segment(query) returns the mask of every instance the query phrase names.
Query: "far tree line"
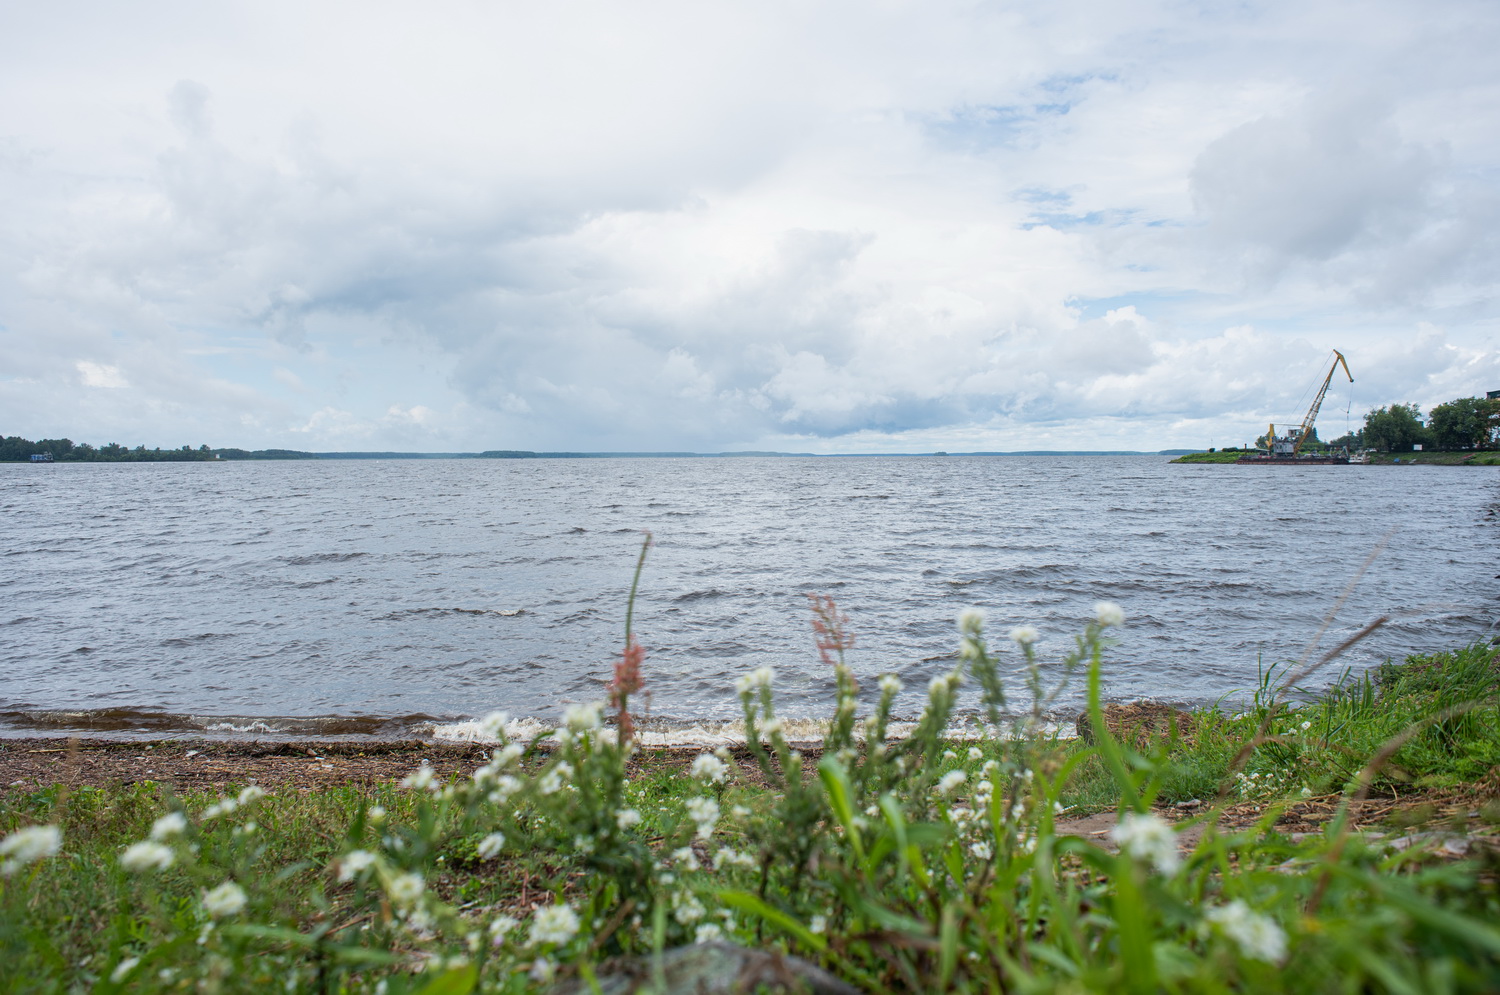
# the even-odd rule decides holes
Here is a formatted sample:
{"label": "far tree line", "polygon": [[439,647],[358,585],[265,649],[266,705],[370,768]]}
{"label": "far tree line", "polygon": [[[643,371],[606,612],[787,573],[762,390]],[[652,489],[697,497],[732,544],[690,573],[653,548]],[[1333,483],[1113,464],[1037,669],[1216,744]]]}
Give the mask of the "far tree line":
{"label": "far tree line", "polygon": [[[1412,451],[1419,445],[1425,450],[1454,451],[1500,448],[1500,398],[1465,397],[1434,406],[1424,420],[1421,409],[1415,404],[1392,404],[1366,412],[1362,428],[1325,443],[1319,441],[1315,428],[1304,449],[1341,448],[1401,452]],[[1260,448],[1266,446],[1266,436],[1261,436],[1256,443]]]}
{"label": "far tree line", "polygon": [[206,443],[195,448],[187,444],[175,449],[149,448],[142,445],[131,448],[115,443],[97,446],[86,443],[75,443],[67,438],[32,441],[18,436],[0,437],[0,462],[30,461],[32,456],[47,454],[55,461],[78,462],[173,462],[233,460],[294,459],[312,458],[312,454],[286,450],[266,450],[250,451],[234,448],[211,449]]}

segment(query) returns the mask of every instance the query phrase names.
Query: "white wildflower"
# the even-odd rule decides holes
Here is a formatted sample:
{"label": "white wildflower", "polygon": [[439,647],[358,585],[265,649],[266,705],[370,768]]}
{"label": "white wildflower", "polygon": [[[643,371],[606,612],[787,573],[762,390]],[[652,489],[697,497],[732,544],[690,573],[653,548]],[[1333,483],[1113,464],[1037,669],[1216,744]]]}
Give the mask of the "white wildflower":
{"label": "white wildflower", "polygon": [[505,937],[519,925],[519,921],[514,917],[507,915],[500,915],[489,924],[488,930],[495,944],[501,944]]}
{"label": "white wildflower", "polygon": [[1287,954],[1287,937],[1279,925],[1270,917],[1254,912],[1243,900],[1237,899],[1227,905],[1212,909],[1205,915],[1208,921],[1216,925],[1237,944],[1244,956],[1274,964],[1282,962]]}
{"label": "white wildflower", "polygon": [[476,846],[477,853],[483,859],[491,859],[499,855],[505,843],[505,837],[503,833],[497,831],[485,836]]}
{"label": "white wildflower", "polygon": [[127,870],[133,872],[142,872],[150,870],[163,870],[171,866],[175,859],[175,854],[169,846],[155,841],[143,841],[129,846],[120,857],[120,863]]}
{"label": "white wildflower", "polygon": [[541,794],[546,795],[554,794],[562,788],[562,780],[556,768],[546,772],[537,780],[537,787]]}
{"label": "white wildflower", "polygon": [[530,945],[552,944],[561,945],[571,940],[579,932],[580,922],[575,910],[565,904],[556,904],[537,911],[532,920],[529,936]]}
{"label": "white wildflower", "polygon": [[425,760],[419,767],[400,782],[402,787],[414,790],[420,790],[433,791],[437,790],[435,771]]}
{"label": "white wildflower", "polygon": [[642,820],[642,816],[636,809],[630,808],[625,808],[616,812],[615,820],[618,828],[624,830],[639,825]]}
{"label": "white wildflower", "polygon": [[959,629],[964,635],[977,638],[982,632],[985,621],[984,613],[980,609],[971,607],[962,610],[957,617],[957,624]]}
{"label": "white wildflower", "polygon": [[155,820],[149,835],[152,840],[160,841],[170,839],[183,834],[188,826],[186,818],[181,812],[172,812]]}
{"label": "white wildflower", "polygon": [[339,862],[338,881],[348,883],[376,862],[376,855],[366,850],[355,850],[343,855]]}
{"label": "white wildflower", "polygon": [[700,797],[687,800],[686,807],[688,816],[696,825],[698,839],[707,840],[711,835],[715,825],[720,817],[720,807],[714,799],[707,797]]}
{"label": "white wildflower", "polygon": [[700,901],[693,894],[683,892],[674,896],[673,901],[674,910],[673,916],[676,921],[685,926],[697,922],[705,917],[706,910]]}
{"label": "white wildflower", "polygon": [[1303,786],[1299,793],[1301,798],[1307,799],[1313,797],[1313,790],[1308,786]]}
{"label": "white wildflower", "polygon": [[719,925],[711,923],[697,925],[695,932],[695,937],[694,942],[701,944],[721,939],[723,935],[723,931]]}
{"label": "white wildflower", "polygon": [[883,694],[894,695],[898,694],[903,688],[903,683],[897,675],[893,674],[884,674],[879,679],[879,688]]}
{"label": "white wildflower", "polygon": [[118,963],[110,975],[110,982],[117,984],[123,982],[140,962],[140,958],[136,957],[128,957]]}
{"label": "white wildflower", "polygon": [[396,906],[404,908],[416,904],[421,898],[425,890],[425,884],[420,873],[408,872],[394,875],[386,884],[387,895]]}
{"label": "white wildflower", "polygon": [[938,783],[935,790],[940,794],[947,795],[965,782],[967,778],[966,772],[962,770],[955,770],[949,772],[942,777]]}
{"label": "white wildflower", "polygon": [[267,792],[262,788],[257,785],[252,784],[243,789],[238,796],[238,804],[242,806],[253,803],[266,796]]}
{"label": "white wildflower", "polygon": [[971,853],[977,858],[984,861],[990,860],[994,854],[991,846],[988,842],[982,841],[971,844],[970,849]]}
{"label": "white wildflower", "polygon": [[549,958],[542,957],[534,961],[528,975],[531,980],[544,984],[551,982],[557,972],[557,963]]}
{"label": "white wildflower", "polygon": [[510,775],[502,775],[497,779],[494,790],[488,795],[488,801],[494,804],[502,804],[512,795],[521,789],[523,783],[517,778]]}
{"label": "white wildflower", "polygon": [[712,864],[714,870],[719,870],[726,865],[750,868],[756,867],[756,861],[753,855],[727,847],[715,851]]}
{"label": "white wildflower", "polygon": [[62,838],[60,828],[54,825],[41,825],[21,828],[0,840],[0,857],[6,858],[0,864],[0,876],[9,876],[24,866],[54,855],[60,850]]}
{"label": "white wildflower", "polygon": [[202,816],[205,821],[215,819],[221,816],[233,813],[239,806],[237,801],[231,798],[221,798],[203,811]]}
{"label": "white wildflower", "polygon": [[563,723],[570,732],[577,733],[591,732],[602,727],[602,712],[603,706],[601,702],[589,702],[584,704],[571,705],[564,709]]}
{"label": "white wildflower", "polygon": [[1125,852],[1136,858],[1148,861],[1162,874],[1173,874],[1179,867],[1181,860],[1177,847],[1176,833],[1169,823],[1154,814],[1127,813],[1110,831],[1110,838]]}
{"label": "white wildflower", "polygon": [[490,762],[476,769],[471,776],[476,788],[483,790],[491,782],[498,778],[499,770]]}
{"label": "white wildflower", "polygon": [[944,761],[953,761],[957,759],[957,753],[951,749],[946,749],[941,756]]}
{"label": "white wildflower", "polygon": [[381,822],[387,817],[387,811],[383,806],[375,805],[367,809],[366,815],[371,822]]}
{"label": "white wildflower", "polygon": [[979,761],[983,756],[982,750],[976,746],[971,746],[967,752],[968,759],[971,761]]}
{"label": "white wildflower", "polygon": [[675,850],[672,854],[672,860],[686,869],[690,871],[695,871],[700,868],[700,864],[693,850],[689,847],[683,847]]}
{"label": "white wildflower", "polygon": [[731,809],[731,814],[738,818],[742,819],[750,817],[752,813],[750,809],[743,805],[736,804]]}
{"label": "white wildflower", "polygon": [[508,714],[503,711],[491,711],[482,717],[477,723],[479,734],[486,740],[503,741],[505,732],[505,728],[509,720]]}
{"label": "white wildflower", "polygon": [[226,881],[203,894],[202,903],[206,912],[215,918],[234,915],[242,911],[247,903],[247,895],[241,887],[232,881]]}
{"label": "white wildflower", "polygon": [[1305,732],[1311,729],[1313,723],[1309,720],[1301,723],[1300,729]]}
{"label": "white wildflower", "polygon": [[783,721],[779,718],[771,718],[761,725],[761,731],[764,737],[768,739],[773,739],[783,733],[784,726]]}
{"label": "white wildflower", "polygon": [[1014,627],[1009,630],[1008,638],[1019,646],[1026,646],[1036,643],[1040,638],[1040,633],[1035,627],[1023,625]]}
{"label": "white wildflower", "polygon": [[1098,625],[1102,627],[1117,627],[1124,624],[1124,612],[1120,605],[1107,601],[1099,601],[1094,606],[1095,616]]}
{"label": "white wildflower", "polygon": [[691,775],[695,778],[716,784],[721,784],[726,781],[729,769],[727,764],[717,757],[711,754],[702,754],[695,759],[690,770]]}
{"label": "white wildflower", "polygon": [[822,934],[826,932],[827,928],[827,920],[824,915],[818,914],[811,917],[809,921],[808,928],[811,933],[818,934]]}
{"label": "white wildflower", "polygon": [[524,748],[518,744],[511,743],[493,752],[491,762],[498,769],[504,769],[516,761],[524,753]]}
{"label": "white wildflower", "polygon": [[742,695],[747,694],[759,688],[769,688],[773,680],[773,670],[769,667],[760,667],[741,677],[736,682],[736,691]]}

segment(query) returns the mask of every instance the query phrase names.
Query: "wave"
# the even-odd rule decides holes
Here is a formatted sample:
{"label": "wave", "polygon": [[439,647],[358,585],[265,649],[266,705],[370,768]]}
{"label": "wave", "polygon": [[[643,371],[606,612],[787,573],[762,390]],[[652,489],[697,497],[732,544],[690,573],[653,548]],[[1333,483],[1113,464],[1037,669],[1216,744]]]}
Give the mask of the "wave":
{"label": "wave", "polygon": [[460,608],[422,608],[397,611],[376,617],[374,621],[397,621],[416,618],[447,615],[451,614],[456,615],[501,617],[515,617],[526,613],[524,609],[482,609]]}
{"label": "wave", "polygon": [[[421,714],[394,716],[208,716],[129,708],[65,710],[22,709],[0,711],[0,738],[88,736],[135,740],[186,738],[224,740],[331,741],[379,741],[422,740],[434,742],[489,744],[498,742],[491,727],[478,718],[444,718]],[[643,747],[713,747],[743,745],[746,740],[743,720],[660,719],[647,719],[637,726],[637,743]],[[551,735],[559,721],[530,715],[507,720],[504,729],[508,741],[527,742]],[[808,718],[783,718],[783,735],[794,744],[820,744],[828,729],[828,720]],[[953,740],[996,738],[1009,733],[985,726],[973,715],[956,717],[946,734]],[[887,731],[891,739],[906,736],[917,726],[913,720],[892,720]],[[1052,723],[1048,730],[1068,734],[1062,723]],[[612,739],[615,730],[607,726],[602,735]]]}
{"label": "wave", "polygon": [[345,562],[370,555],[364,552],[349,552],[347,553],[327,553],[279,557],[279,561],[288,565],[297,566]]}
{"label": "wave", "polygon": [[122,708],[86,709],[21,709],[0,710],[0,736],[107,734],[129,738],[187,736],[217,738],[273,737],[293,739],[370,739],[377,740],[425,738],[439,719],[425,714],[394,716],[249,716],[188,714],[148,709]]}

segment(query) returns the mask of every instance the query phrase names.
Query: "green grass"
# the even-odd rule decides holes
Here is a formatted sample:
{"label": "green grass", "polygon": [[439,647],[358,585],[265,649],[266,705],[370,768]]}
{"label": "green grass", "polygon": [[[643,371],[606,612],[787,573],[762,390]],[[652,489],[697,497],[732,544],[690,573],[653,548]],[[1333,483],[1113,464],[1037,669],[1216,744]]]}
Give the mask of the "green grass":
{"label": "green grass", "polygon": [[[1370,453],[1370,464],[1375,465],[1390,465],[1398,461],[1403,464],[1458,466],[1500,466],[1500,452],[1490,451],[1452,451],[1421,451],[1398,453]],[[1185,464],[1231,464],[1236,462],[1240,456],[1247,455],[1245,451],[1205,452],[1187,454],[1170,461]]]}
{"label": "green grass", "polygon": [[[99,789],[10,789],[0,793],[0,836],[27,825],[59,825],[63,851],[0,880],[0,989],[7,992],[114,991],[110,977],[128,957],[141,958],[122,982],[133,991],[444,991],[540,989],[529,973],[539,956],[584,977],[610,954],[649,954],[654,947],[690,942],[702,921],[683,913],[692,901],[733,940],[795,951],[872,990],[1039,991],[1488,991],[1500,984],[1500,931],[1493,856],[1457,864],[1383,852],[1332,826],[1324,838],[1293,844],[1269,830],[1208,832],[1179,869],[1168,872],[1051,829],[1054,802],[1080,811],[1143,810],[1150,801],[1276,799],[1357,789],[1370,758],[1389,752],[1389,761],[1370,773],[1372,789],[1387,794],[1466,786],[1500,765],[1496,650],[1474,646],[1377,668],[1291,709],[1274,700],[1283,671],[1268,672],[1248,708],[1195,711],[1190,735],[1137,752],[1106,737],[1097,748],[1076,740],[910,744],[916,767],[901,777],[864,755],[827,756],[804,788],[737,780],[720,789],[697,782],[667,758],[640,757],[621,784],[621,805],[641,812],[640,825],[608,834],[616,809],[574,792],[520,794],[497,805],[462,784],[451,796],[384,786],[265,797],[220,820],[199,817],[218,795],[180,794],[155,784]],[[496,947],[484,929],[502,913],[527,919],[531,905],[568,901],[585,920],[577,940],[526,947],[523,927]],[[430,923],[395,909],[387,877],[339,881],[337,859],[355,849],[377,853],[390,872],[421,871],[430,894]],[[1294,954],[1276,964],[1258,959],[1204,915],[1239,900],[1280,925]],[[124,871],[118,855],[171,810],[193,817],[173,867],[151,875]],[[617,756],[584,740],[531,763],[572,762],[576,781],[605,787],[625,774]],[[204,911],[203,893],[229,877],[245,886],[248,908],[218,921]],[[691,844],[700,851],[747,851],[750,865],[692,870],[677,853]],[[694,842],[689,800],[712,796],[724,811],[711,840]],[[499,858],[481,858],[479,841],[499,827],[507,838]],[[966,780],[949,796],[933,788],[944,774],[962,769]],[[981,780],[994,782],[994,804],[976,801]],[[797,763],[782,743],[775,750],[783,767]],[[366,816],[372,804],[388,810],[378,825]]]}

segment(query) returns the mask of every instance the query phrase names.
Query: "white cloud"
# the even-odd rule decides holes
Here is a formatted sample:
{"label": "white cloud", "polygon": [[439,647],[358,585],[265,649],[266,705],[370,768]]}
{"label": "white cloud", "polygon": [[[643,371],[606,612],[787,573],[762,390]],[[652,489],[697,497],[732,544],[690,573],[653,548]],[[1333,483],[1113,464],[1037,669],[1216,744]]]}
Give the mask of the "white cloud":
{"label": "white cloud", "polygon": [[76,366],[84,386],[96,388],[124,388],[130,385],[121,373],[118,367],[105,365],[87,361],[77,361]]}
{"label": "white cloud", "polygon": [[454,449],[960,449],[1178,446],[1283,413],[1332,345],[1349,353],[1364,403],[1431,402],[1494,387],[1500,216],[1500,90],[1489,67],[1500,17],[1488,3],[1446,2],[1439,18],[1397,3],[1266,3],[1243,5],[828,5],[766,4],[447,8],[424,18],[392,5],[148,5],[148,10],[27,8],[0,15],[0,340],[7,359],[0,417],[31,436],[132,431],[171,441],[186,424],[226,445]]}

